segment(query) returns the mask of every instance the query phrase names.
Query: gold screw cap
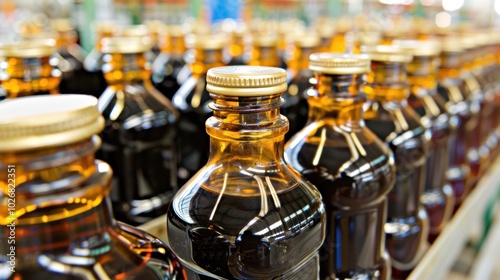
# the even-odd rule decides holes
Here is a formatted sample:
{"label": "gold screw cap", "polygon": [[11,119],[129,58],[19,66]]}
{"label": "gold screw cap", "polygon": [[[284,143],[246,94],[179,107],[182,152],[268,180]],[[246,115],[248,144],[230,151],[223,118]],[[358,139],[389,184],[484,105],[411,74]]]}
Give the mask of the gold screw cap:
{"label": "gold screw cap", "polygon": [[409,54],[405,51],[397,46],[391,45],[379,45],[375,46],[363,46],[361,49],[362,53],[367,54],[371,61],[386,62],[407,63],[412,62],[413,56]]}
{"label": "gold screw cap", "polygon": [[436,56],[440,54],[441,48],[439,42],[432,40],[425,40],[427,41],[419,40],[395,40],[391,43],[403,49],[408,52],[408,54],[415,56],[413,57],[432,56]]}
{"label": "gold screw cap", "polygon": [[221,35],[215,35],[211,34],[203,35],[195,35],[191,34],[191,35],[186,37],[186,44],[189,48],[193,48],[205,50],[215,50],[222,49],[226,46],[227,42],[227,38]]}
{"label": "gold screw cap", "polygon": [[220,67],[212,68],[208,71],[206,79],[207,81],[207,91],[213,93],[227,96],[248,97],[266,96],[276,94],[281,94],[285,92],[287,88],[287,75],[285,70],[277,67],[253,66],[227,66],[225,67]]}
{"label": "gold screw cap", "polygon": [[102,131],[104,124],[104,120],[97,107],[97,99],[91,96],[72,94],[61,95],[33,96],[6,100],[0,103],[0,152],[20,151],[60,146],[69,144],[84,140]]}
{"label": "gold screw cap", "polygon": [[310,55],[309,60],[309,69],[313,71],[318,72],[329,74],[359,74],[368,73],[370,70],[370,60],[368,56],[363,54],[351,54],[329,53],[314,53]]}
{"label": "gold screw cap", "polygon": [[29,58],[33,58],[51,56],[57,51],[56,42],[54,39],[28,39],[26,40],[20,40],[15,42],[5,43],[0,44],[0,57],[8,57]]}
{"label": "gold screw cap", "polygon": [[148,51],[151,49],[151,42],[150,38],[146,37],[106,37],[101,40],[101,53],[118,53],[123,54],[140,53]]}

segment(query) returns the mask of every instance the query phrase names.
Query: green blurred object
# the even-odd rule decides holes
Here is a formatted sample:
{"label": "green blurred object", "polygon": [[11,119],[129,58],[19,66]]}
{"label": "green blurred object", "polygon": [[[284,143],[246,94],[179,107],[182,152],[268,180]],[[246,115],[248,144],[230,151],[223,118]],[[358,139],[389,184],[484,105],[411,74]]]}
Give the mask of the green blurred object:
{"label": "green blurred object", "polygon": [[83,18],[84,18],[83,22],[86,23],[79,26],[80,38],[80,42],[82,47],[87,53],[91,51],[94,46],[92,31],[92,27],[91,23],[96,19],[95,16],[96,12],[95,7],[95,0],[84,0],[77,5],[81,5],[81,9],[83,9]]}

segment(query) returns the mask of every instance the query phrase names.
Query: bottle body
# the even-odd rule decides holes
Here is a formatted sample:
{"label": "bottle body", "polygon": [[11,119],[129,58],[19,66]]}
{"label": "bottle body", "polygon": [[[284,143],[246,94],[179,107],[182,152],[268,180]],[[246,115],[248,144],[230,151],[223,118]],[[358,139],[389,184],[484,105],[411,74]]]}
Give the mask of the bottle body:
{"label": "bottle body", "polygon": [[[115,214],[118,219],[134,225],[141,224],[161,215],[167,210],[169,202],[177,190],[177,146],[175,140],[177,129],[178,113],[166,98],[153,87],[149,79],[149,71],[141,66],[145,59],[142,53],[136,54],[111,54],[110,70],[105,73],[109,86],[99,99],[99,108],[105,118],[106,124],[102,133],[103,145],[97,156],[109,163],[114,171],[114,185],[111,195]],[[127,77],[130,79],[115,79],[115,77]]]}
{"label": "bottle body", "polygon": [[391,149],[395,157],[396,173],[395,185],[388,197],[388,216],[385,228],[387,249],[391,257],[393,270],[393,279],[404,279],[421,258],[426,249],[429,230],[429,220],[420,199],[424,191],[426,174],[426,161],[431,137],[430,132],[422,126],[416,113],[404,103],[371,100],[368,104],[365,114],[365,123],[379,138],[384,140]]}
{"label": "bottle body", "polygon": [[[210,106],[215,114],[206,121],[206,130],[210,137],[210,156],[206,165],[200,170],[181,188],[172,201],[167,216],[167,243],[186,267],[189,279],[318,279],[319,258],[317,252],[324,238],[324,209],[320,195],[315,188],[284,162],[283,155],[284,137],[288,124],[287,120],[279,114],[279,108],[282,104],[280,97],[286,89],[286,72],[282,69],[270,67],[231,66],[212,68],[207,75],[207,87],[215,101]],[[248,84],[243,81],[257,86],[248,91]]]}
{"label": "bottle body", "polygon": [[447,179],[453,189],[455,200],[455,210],[457,209],[471,190],[470,180],[471,180],[470,168],[468,164],[467,155],[470,151],[471,147],[471,143],[470,138],[473,132],[475,122],[476,122],[478,106],[469,100],[466,94],[464,81],[458,77],[454,78],[445,78],[440,80],[438,87],[438,93],[448,102],[452,103],[451,109],[452,114],[456,116],[458,122],[456,128],[455,137],[451,138],[449,149],[449,168],[447,174]]}
{"label": "bottle body", "polygon": [[189,68],[186,64],[182,56],[176,56],[161,52],[156,58],[152,66],[152,81],[155,87],[164,95],[171,101],[174,95],[190,74]]}
{"label": "bottle body", "polygon": [[[359,277],[369,279],[390,279],[391,271],[390,260],[385,248],[384,226],[387,215],[387,203],[386,196],[392,187],[394,180],[394,170],[391,151],[365,127],[349,127],[335,124],[333,120],[324,119],[311,122],[287,143],[285,158],[290,164],[319,189],[324,201],[327,218],[327,226],[326,239],[320,251],[320,279],[347,279]],[[321,159],[315,162],[315,158],[321,150]],[[360,167],[366,165],[370,167],[361,172]]]}
{"label": "bottle body", "polygon": [[[62,95],[58,96],[28,97],[2,103],[2,131],[10,131],[0,136],[2,147],[0,154],[1,202],[0,222],[3,226],[0,236],[6,240],[13,232],[7,225],[15,223],[15,243],[1,242],[0,251],[4,256],[11,250],[15,251],[15,270],[7,269],[9,264],[2,258],[2,279],[40,279],[47,276],[56,279],[98,279],[125,278],[170,279],[174,278],[185,279],[185,273],[177,259],[163,242],[150,235],[114,220],[109,197],[112,177],[112,171],[107,163],[95,159],[94,155],[100,144],[100,138],[94,135],[102,129],[103,121],[99,114],[96,98],[80,95]],[[29,112],[18,113],[16,127],[6,125],[5,116],[14,113],[13,108],[27,108],[34,108]],[[7,209],[14,199],[15,209]],[[61,103],[67,107],[61,108]]]}
{"label": "bottle body", "polygon": [[453,190],[446,179],[449,165],[449,156],[450,144],[456,136],[455,131],[457,123],[457,116],[451,115],[447,108],[450,108],[451,104],[447,105],[445,101],[437,92],[437,67],[434,56],[415,56],[409,66],[408,79],[411,89],[411,93],[408,99],[408,103],[419,115],[422,123],[427,125],[431,132],[432,137],[426,162],[426,176],[424,193],[421,198],[429,216],[430,226],[430,231],[429,240],[432,242],[442,230],[451,217],[455,205]]}
{"label": "bottle body", "polygon": [[179,186],[184,184],[208,161],[209,138],[205,131],[205,121],[212,115],[212,111],[209,109],[208,105],[211,99],[206,89],[206,81],[204,75],[192,74],[184,83],[175,94],[172,100],[174,106],[180,113],[179,122],[178,126],[180,132],[178,138],[180,159],[178,175],[178,182]]}

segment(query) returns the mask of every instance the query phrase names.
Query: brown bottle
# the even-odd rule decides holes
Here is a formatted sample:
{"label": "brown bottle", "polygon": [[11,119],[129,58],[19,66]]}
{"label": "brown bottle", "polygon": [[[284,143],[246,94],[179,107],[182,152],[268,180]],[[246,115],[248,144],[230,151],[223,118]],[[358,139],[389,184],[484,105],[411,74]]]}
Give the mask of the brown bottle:
{"label": "brown bottle", "polygon": [[465,48],[463,59],[463,67],[461,70],[460,76],[464,81],[464,90],[466,93],[467,98],[471,105],[472,114],[471,119],[468,123],[467,128],[470,133],[470,148],[467,153],[467,160],[470,168],[471,176],[469,184],[469,188],[473,187],[479,179],[489,159],[489,150],[486,146],[482,145],[483,141],[482,132],[483,113],[482,112],[486,105],[483,87],[474,72],[478,67],[475,58],[477,53],[476,49],[477,43],[473,36],[461,36],[460,41],[461,45]]}
{"label": "brown bottle", "polygon": [[313,73],[309,68],[309,57],[312,53],[317,51],[320,43],[320,38],[314,34],[304,34],[296,39],[294,43],[294,47],[287,69],[288,75],[292,77],[285,97],[286,106],[282,109],[281,113],[289,119],[290,125],[289,131],[286,136],[285,140],[289,139],[306,125],[308,114],[308,107],[306,90],[310,87],[309,79],[313,77]]}
{"label": "brown bottle", "polygon": [[180,162],[178,176],[178,182],[179,186],[184,184],[208,161],[209,138],[205,132],[205,122],[212,113],[208,106],[211,100],[209,94],[206,90],[206,73],[210,68],[224,65],[223,58],[223,49],[226,44],[226,40],[222,37],[217,35],[195,35],[189,43],[190,50],[186,55],[192,75],[187,78],[179,89],[174,95],[172,99],[173,105],[180,111],[179,128],[180,133],[178,137],[179,146]]}
{"label": "brown bottle", "polygon": [[25,40],[8,43],[0,44],[0,56],[3,63],[0,63],[0,82],[3,88],[6,92],[6,98],[13,98],[25,96],[52,94],[59,94],[58,88],[61,78],[61,71],[54,67],[57,65],[57,59],[52,59],[56,51],[56,42],[52,39],[33,39],[31,40]]}
{"label": "brown bottle", "polygon": [[366,50],[371,60],[371,71],[367,77],[367,83],[363,90],[368,98],[364,113],[366,126],[371,130],[390,147],[395,156],[396,176],[394,188],[388,195],[388,209],[387,222],[385,226],[387,249],[391,257],[392,265],[392,278],[397,279],[405,279],[421,258],[427,247],[427,240],[429,232],[429,220],[420,198],[424,192],[426,176],[426,161],[431,139],[431,132],[421,124],[420,117],[408,104],[407,99],[410,93],[407,78],[407,66],[413,57],[391,46],[377,46],[376,49]]}
{"label": "brown bottle", "polygon": [[169,99],[171,100],[180,87],[189,76],[191,72],[184,58],[186,47],[184,37],[186,34],[182,26],[167,26],[165,32],[160,33],[160,52],[152,64],[152,81],[155,87]]}
{"label": "brown bottle", "polygon": [[499,138],[495,131],[498,121],[496,117],[495,111],[497,108],[495,105],[495,89],[494,82],[490,78],[495,69],[496,63],[495,50],[491,48],[493,47],[491,38],[492,34],[481,32],[475,33],[473,37],[477,43],[476,48],[477,53],[474,61],[475,67],[473,71],[481,86],[484,97],[484,105],[481,111],[481,132],[482,146],[489,151],[488,159],[483,166],[481,173],[484,173],[488,167],[499,146]]}
{"label": "brown bottle", "polygon": [[145,232],[118,222],[113,218],[109,196],[112,174],[109,165],[94,158],[94,154],[101,144],[98,134],[104,126],[104,121],[97,108],[97,100],[89,95],[67,95],[27,97],[3,101],[0,106],[0,223],[3,227],[0,231],[0,255],[9,257],[0,259],[1,279],[188,279],[178,260],[163,242]]}
{"label": "brown bottle", "polygon": [[145,54],[151,49],[147,38],[133,37],[113,37],[103,39],[101,43],[101,49],[104,61],[103,70],[108,86],[99,99],[99,108],[106,120],[106,125],[102,134],[103,144],[98,157],[111,165],[114,171],[114,185],[111,195],[115,214],[118,220],[135,225],[144,223],[165,213],[172,197],[177,190],[177,145],[175,141],[177,130],[178,112],[164,96],[154,88],[150,80],[150,65]]}
{"label": "brown bottle", "polygon": [[454,37],[447,37],[441,41],[442,50],[440,56],[440,62],[438,88],[438,92],[446,102],[450,112],[459,118],[456,130],[456,137],[452,137],[450,144],[450,165],[447,174],[447,180],[452,186],[455,197],[455,209],[457,209],[469,193],[471,188],[470,181],[470,168],[468,164],[467,157],[471,145],[470,136],[473,132],[473,127],[471,126],[475,121],[473,118],[477,117],[478,106],[471,101],[465,88],[465,83],[461,76],[461,70],[463,66],[463,61],[464,49],[458,38]]}
{"label": "brown bottle", "polygon": [[95,44],[93,49],[88,53],[83,62],[83,67],[87,72],[91,73],[89,78],[87,80],[87,84],[92,87],[89,90],[90,95],[97,97],[99,97],[106,88],[107,84],[102,71],[102,65],[103,65],[101,49],[101,39],[108,37],[114,37],[116,30],[116,23],[112,21],[99,21],[93,23],[94,34]]}
{"label": "brown bottle", "polygon": [[370,61],[366,55],[346,55],[330,53],[315,53],[310,56],[309,68],[314,72],[313,88],[308,90],[309,116],[306,126],[291,138],[285,148],[285,160],[318,188],[322,195],[327,216],[327,224],[326,239],[320,251],[320,280],[351,279],[391,279],[391,263],[385,247],[384,225],[387,215],[387,195],[393,187],[395,175],[394,157],[388,147],[381,141],[363,124],[363,104],[366,99],[361,90],[364,76],[370,69]]}
{"label": "brown bottle", "polygon": [[58,67],[62,73],[62,79],[59,88],[61,93],[80,93],[98,96],[103,92],[98,93],[99,95],[95,94],[94,81],[94,75],[84,69],[83,64],[85,57],[85,51],[77,44],[78,36],[70,19],[62,18],[60,19],[54,19],[50,21],[51,26],[58,34],[57,44],[58,48],[57,52],[59,60]]}
{"label": "brown bottle", "polygon": [[429,239],[432,243],[451,218],[455,204],[453,190],[447,180],[450,144],[456,135],[455,130],[458,122],[456,116],[451,115],[445,100],[437,92],[440,48],[439,43],[435,41],[398,40],[394,44],[413,55],[413,59],[408,66],[408,80],[410,87],[409,105],[418,113],[421,118],[428,120],[427,124],[432,133],[431,144],[426,165],[426,179],[424,192],[421,199],[429,215],[430,227]]}
{"label": "brown bottle", "polygon": [[207,89],[214,101],[210,106],[215,114],[206,121],[206,131],[210,136],[210,156],[207,164],[194,175],[188,183],[181,188],[173,200],[167,215],[167,228],[168,244],[186,267],[189,279],[261,279],[318,280],[318,250],[324,239],[325,215],[320,193],[283,160],[284,137],[288,124],[286,118],[279,114],[279,108],[283,103],[281,96],[286,89],[286,72],[282,69],[271,67],[239,66],[211,68],[207,74]]}
{"label": "brown bottle", "polygon": [[231,32],[231,42],[228,51],[231,58],[227,65],[247,65],[249,59],[248,54],[249,42],[250,40],[249,31],[244,24],[240,23],[241,24],[237,24]]}

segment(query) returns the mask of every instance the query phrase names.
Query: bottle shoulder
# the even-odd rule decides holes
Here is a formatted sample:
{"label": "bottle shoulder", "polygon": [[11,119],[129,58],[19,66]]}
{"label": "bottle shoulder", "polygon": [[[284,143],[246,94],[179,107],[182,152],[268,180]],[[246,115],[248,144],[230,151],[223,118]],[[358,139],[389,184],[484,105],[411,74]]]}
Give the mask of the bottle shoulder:
{"label": "bottle shoulder", "polygon": [[430,133],[427,128],[422,122],[422,120],[415,110],[408,106],[405,101],[403,102],[386,102],[370,101],[365,104],[365,118],[364,122],[369,129],[374,132],[376,136],[384,142],[389,143],[393,141],[397,138],[403,138],[407,139],[414,138],[425,138],[426,134]]}
{"label": "bottle shoulder", "polygon": [[[314,122],[308,124],[306,127],[289,140],[285,147],[285,160],[294,168],[302,173],[315,168],[320,167],[326,170],[335,177],[342,172],[353,175],[356,179],[363,179],[367,173],[377,176],[391,171],[393,164],[393,157],[392,153],[388,148],[369,128],[362,126],[355,129],[333,126]],[[365,166],[370,168],[359,168]]]}

